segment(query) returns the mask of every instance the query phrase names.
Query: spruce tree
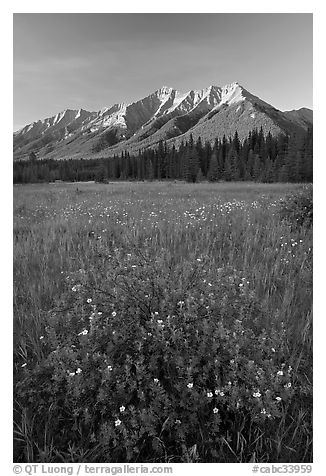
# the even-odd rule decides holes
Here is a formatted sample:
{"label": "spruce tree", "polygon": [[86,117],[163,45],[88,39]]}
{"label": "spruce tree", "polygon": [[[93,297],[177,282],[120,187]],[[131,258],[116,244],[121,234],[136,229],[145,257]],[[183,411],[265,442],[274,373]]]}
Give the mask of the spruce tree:
{"label": "spruce tree", "polygon": [[258,154],[254,154],[253,174],[253,177],[256,182],[260,181],[261,179],[262,172],[261,163],[261,159],[259,155]]}
{"label": "spruce tree", "polygon": [[214,182],[218,181],[219,177],[219,171],[218,162],[217,158],[216,153],[213,153],[210,160],[208,173],[207,177],[210,182]]}
{"label": "spruce tree", "polygon": [[197,151],[195,147],[194,146],[190,147],[190,144],[187,149],[185,160],[185,177],[187,182],[196,182],[196,179],[199,167],[199,159]]}

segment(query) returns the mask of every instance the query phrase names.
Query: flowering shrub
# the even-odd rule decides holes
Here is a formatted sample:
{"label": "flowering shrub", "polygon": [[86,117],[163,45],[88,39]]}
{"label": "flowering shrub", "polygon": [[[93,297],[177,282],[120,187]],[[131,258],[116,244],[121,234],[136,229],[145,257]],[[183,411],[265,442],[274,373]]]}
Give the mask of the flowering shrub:
{"label": "flowering shrub", "polygon": [[[225,461],[222,448],[240,446],[235,439],[239,434],[246,447],[240,458],[249,462],[257,437],[283,417],[297,390],[290,363],[284,360],[287,354],[285,329],[281,320],[266,318],[263,308],[246,276],[239,270],[227,267],[214,271],[208,270],[208,256],[193,257],[192,261],[175,263],[167,253],[157,257],[136,250],[112,249],[109,254],[98,245],[98,259],[89,270],[79,270],[66,276],[66,290],[55,308],[45,316],[45,325],[41,341],[44,357],[41,361],[22,364],[16,397],[36,420],[34,442],[40,438],[40,429],[46,425],[51,430],[51,440],[57,452],[64,454],[71,445],[91,447],[93,460],[110,462],[127,461]],[[230,453],[229,461],[239,461],[239,457]]]}
{"label": "flowering shrub", "polygon": [[305,226],[309,227],[312,226],[313,220],[313,189],[311,185],[308,185],[298,192],[293,193],[284,198],[280,200],[280,204],[279,211],[281,219],[289,222],[295,227],[301,226]]}

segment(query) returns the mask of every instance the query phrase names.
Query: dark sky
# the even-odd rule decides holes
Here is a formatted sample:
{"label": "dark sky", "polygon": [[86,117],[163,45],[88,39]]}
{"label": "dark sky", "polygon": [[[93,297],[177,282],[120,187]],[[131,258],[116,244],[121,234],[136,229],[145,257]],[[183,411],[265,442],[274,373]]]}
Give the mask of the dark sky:
{"label": "dark sky", "polygon": [[14,130],[36,120],[51,116],[66,108],[83,108],[94,111],[117,102],[129,102],[143,97],[165,85],[185,92],[190,89],[201,89],[213,84],[218,86],[237,81],[254,94],[282,110],[304,107],[312,107],[312,14],[284,13],[241,14],[233,13],[158,14],[70,13],[63,14],[49,13],[15,13],[14,18]]}

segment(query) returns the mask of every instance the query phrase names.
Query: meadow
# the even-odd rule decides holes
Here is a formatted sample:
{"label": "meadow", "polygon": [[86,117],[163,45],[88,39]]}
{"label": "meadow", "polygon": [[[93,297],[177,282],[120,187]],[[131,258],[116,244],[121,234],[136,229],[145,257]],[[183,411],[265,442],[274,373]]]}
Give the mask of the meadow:
{"label": "meadow", "polygon": [[304,194],[308,187],[294,184],[134,182],[116,182],[107,184],[83,183],[14,185],[14,462],[312,462],[312,228],[306,220],[291,216],[286,208],[289,195]]}

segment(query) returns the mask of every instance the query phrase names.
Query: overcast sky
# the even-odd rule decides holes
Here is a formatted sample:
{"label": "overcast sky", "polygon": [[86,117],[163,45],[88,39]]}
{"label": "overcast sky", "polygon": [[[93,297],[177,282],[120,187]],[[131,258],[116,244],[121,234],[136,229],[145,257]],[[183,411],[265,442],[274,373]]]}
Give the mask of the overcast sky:
{"label": "overcast sky", "polygon": [[312,108],[312,14],[227,14],[223,13],[197,14],[120,14],[106,13],[36,14],[14,14],[14,131],[32,121],[49,117],[66,108],[82,108],[95,111],[118,102],[129,102],[142,98],[164,85],[183,91],[203,88],[213,84],[218,86],[237,81],[251,92],[281,110],[286,110],[303,107]]}

